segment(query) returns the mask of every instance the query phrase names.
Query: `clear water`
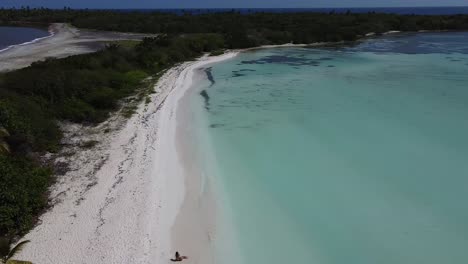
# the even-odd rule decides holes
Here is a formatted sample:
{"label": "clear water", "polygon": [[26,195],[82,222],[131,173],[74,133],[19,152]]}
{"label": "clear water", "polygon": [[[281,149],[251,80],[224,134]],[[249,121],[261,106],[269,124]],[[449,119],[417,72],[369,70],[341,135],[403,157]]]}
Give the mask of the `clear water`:
{"label": "clear water", "polygon": [[[270,49],[244,53],[231,60],[216,64],[206,70],[208,78],[197,85],[206,92],[195,99],[194,107],[206,121],[202,131],[209,140],[216,158],[217,180],[222,190],[224,206],[237,241],[221,232],[217,238],[219,245],[231,245],[222,249],[223,254],[236,249],[242,263],[262,264],[291,263],[345,264],[413,264],[468,263],[468,67],[467,32],[408,35],[367,41],[356,46],[314,49],[298,48]],[[219,263],[240,263],[224,257]]]}
{"label": "clear water", "polygon": [[48,31],[44,29],[35,28],[19,27],[6,27],[2,26],[0,29],[0,51],[10,46],[20,44],[27,42],[50,35]]}

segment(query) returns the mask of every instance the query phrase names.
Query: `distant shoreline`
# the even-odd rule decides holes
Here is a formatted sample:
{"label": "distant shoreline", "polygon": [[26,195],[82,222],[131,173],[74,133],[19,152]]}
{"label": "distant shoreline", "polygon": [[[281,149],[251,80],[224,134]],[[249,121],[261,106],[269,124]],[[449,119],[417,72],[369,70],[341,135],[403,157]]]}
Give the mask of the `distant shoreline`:
{"label": "distant shoreline", "polygon": [[54,23],[49,26],[49,31],[51,35],[46,37],[40,38],[33,41],[11,46],[0,52],[0,72],[10,71],[26,67],[30,65],[34,62],[43,60],[50,57],[59,58],[75,55],[95,52],[104,47],[105,43],[110,41],[129,40],[139,40],[148,36],[154,36],[154,34],[122,33],[118,32],[106,32],[102,31],[78,29],[67,24],[63,23]]}
{"label": "distant shoreline", "polygon": [[[8,51],[8,50],[17,46],[20,46],[32,44],[38,42],[47,38],[53,37],[56,33],[56,32],[52,26],[49,26],[47,30],[48,30],[49,34],[48,36],[38,38],[25,42],[11,45],[5,48],[0,50],[0,53]],[[23,27],[19,25],[18,25],[18,27]],[[1,25],[0,27],[2,27]]]}
{"label": "distant shoreline", "polygon": [[349,10],[354,13],[366,13],[371,12],[391,14],[408,15],[414,14],[419,15],[443,15],[464,14],[468,14],[468,5],[463,6],[433,6],[427,7],[423,6],[405,7],[326,7],[310,8],[306,7],[298,8],[231,8],[194,8],[196,7],[188,8],[170,8],[126,9],[89,9],[92,10],[110,10],[124,12],[159,12],[180,14],[189,11],[193,14],[203,14],[215,12],[229,12],[233,10],[243,13],[269,12],[278,13],[292,13],[296,12],[325,13],[333,12],[340,13],[345,13]]}

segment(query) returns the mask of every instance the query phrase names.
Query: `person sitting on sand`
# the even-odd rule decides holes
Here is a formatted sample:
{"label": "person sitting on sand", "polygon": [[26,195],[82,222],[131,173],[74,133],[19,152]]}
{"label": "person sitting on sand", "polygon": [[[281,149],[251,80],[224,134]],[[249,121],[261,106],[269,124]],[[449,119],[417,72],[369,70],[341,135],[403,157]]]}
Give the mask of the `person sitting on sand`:
{"label": "person sitting on sand", "polygon": [[175,258],[170,260],[173,262],[177,262],[184,261],[182,260],[189,258],[186,256],[180,256],[179,252],[177,251],[176,250],[175,257]]}

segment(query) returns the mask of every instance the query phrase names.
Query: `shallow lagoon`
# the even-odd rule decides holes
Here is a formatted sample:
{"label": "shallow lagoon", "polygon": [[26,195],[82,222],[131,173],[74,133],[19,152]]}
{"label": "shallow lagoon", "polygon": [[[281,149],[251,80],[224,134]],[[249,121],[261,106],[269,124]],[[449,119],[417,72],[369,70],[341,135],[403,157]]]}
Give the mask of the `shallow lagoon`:
{"label": "shallow lagoon", "polygon": [[[351,47],[330,47],[317,49],[297,48],[269,49],[243,53],[234,59],[205,68],[207,78],[198,84],[203,96],[195,98],[194,108],[207,123],[201,122],[203,136],[211,143],[199,145],[201,155],[206,154],[206,146],[211,146],[216,160],[214,178],[222,191],[220,197],[226,218],[232,225],[233,236],[221,230],[216,238],[222,254],[237,254],[243,263],[309,263],[332,264],[352,263],[361,264],[465,263],[468,259],[468,139],[468,33],[425,33],[420,34],[393,36],[363,42]],[[235,263],[240,260],[230,262],[224,258],[220,263]]]}

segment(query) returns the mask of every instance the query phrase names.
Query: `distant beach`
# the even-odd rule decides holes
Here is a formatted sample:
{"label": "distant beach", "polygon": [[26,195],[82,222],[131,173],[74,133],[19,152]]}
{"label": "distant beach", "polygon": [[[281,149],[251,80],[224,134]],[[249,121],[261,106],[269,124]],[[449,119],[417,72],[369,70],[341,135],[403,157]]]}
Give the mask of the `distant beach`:
{"label": "distant beach", "polygon": [[40,28],[25,27],[9,26],[0,26],[0,36],[2,37],[0,40],[0,52],[3,52],[17,45],[25,45],[37,42],[45,38],[53,36],[54,32],[46,29]]}
{"label": "distant beach", "polygon": [[32,62],[43,60],[47,58],[62,58],[68,56],[94,52],[104,47],[106,43],[111,41],[126,40],[139,40],[147,36],[155,36],[148,34],[125,33],[115,32],[106,32],[91,30],[84,30],[75,28],[67,24],[61,23],[54,23],[49,28],[50,35],[39,38],[23,43],[14,45],[4,48],[0,52],[0,72],[5,71],[9,71],[29,66]]}

